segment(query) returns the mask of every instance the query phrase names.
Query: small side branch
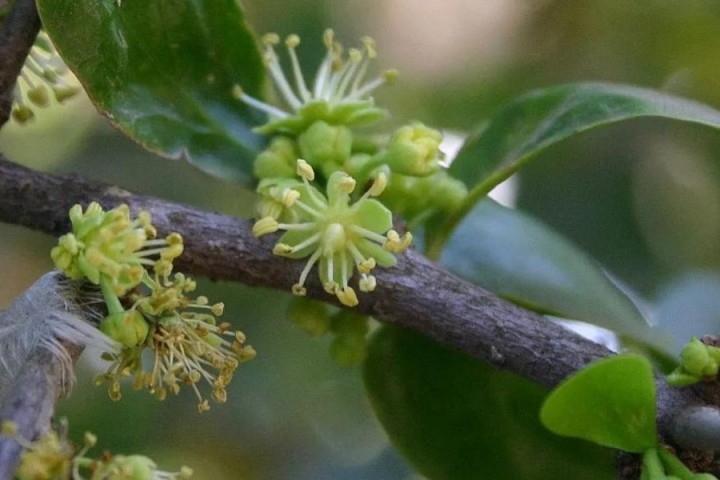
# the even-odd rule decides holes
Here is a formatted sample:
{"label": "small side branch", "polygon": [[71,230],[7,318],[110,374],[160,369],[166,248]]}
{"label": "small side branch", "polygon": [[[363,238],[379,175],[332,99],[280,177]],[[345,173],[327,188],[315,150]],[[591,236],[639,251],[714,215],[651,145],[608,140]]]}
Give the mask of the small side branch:
{"label": "small side branch", "polygon": [[[18,427],[18,433],[22,438],[31,439],[48,430],[53,416],[55,404],[61,393],[61,383],[60,366],[57,360],[46,350],[38,348],[28,359],[13,384],[9,386],[7,395],[0,409],[0,419],[13,421]],[[14,471],[19,463],[22,447],[14,438],[0,437],[0,480],[12,480]]]}

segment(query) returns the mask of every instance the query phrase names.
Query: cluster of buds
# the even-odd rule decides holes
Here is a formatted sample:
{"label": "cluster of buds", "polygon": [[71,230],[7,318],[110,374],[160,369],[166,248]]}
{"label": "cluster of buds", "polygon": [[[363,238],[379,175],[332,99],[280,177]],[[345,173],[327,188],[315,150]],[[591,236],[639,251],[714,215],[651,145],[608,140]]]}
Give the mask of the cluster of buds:
{"label": "cluster of buds", "polygon": [[401,235],[393,228],[391,212],[408,217],[425,218],[439,209],[450,210],[456,208],[466,193],[464,185],[450,178],[442,169],[441,133],[416,121],[400,128],[390,135],[371,137],[358,135],[352,129],[384,119],[388,112],[377,107],[370,95],[379,87],[395,80],[397,72],[390,70],[366,81],[370,64],[377,56],[374,42],[368,37],[362,38],[362,47],[345,50],[335,39],[332,30],[327,30],[323,37],[326,53],[311,86],[304,78],[296,50],[301,40],[294,34],[285,39],[292,75],[285,76],[275,49],[281,40],[275,33],[263,37],[266,65],[284,107],[278,108],[259,101],[237,88],[234,93],[239,100],[268,114],[268,122],[257,128],[257,132],[272,135],[269,145],[256,159],[254,171],[259,180],[256,211],[258,219],[253,230],[257,236],[285,231],[273,250],[275,254],[297,259],[308,258],[299,279],[292,289],[296,295],[305,295],[305,282],[311,269],[316,266],[324,288],[344,305],[353,306],[359,302],[351,280],[356,270],[359,274],[357,287],[364,292],[372,292],[377,282],[371,272],[376,266],[391,267],[396,261],[393,255],[407,249],[411,240],[410,234]]}
{"label": "cluster of buds", "polygon": [[15,472],[15,477],[19,480],[54,480],[71,478],[75,480],[186,480],[192,477],[193,470],[184,466],[177,472],[167,472],[158,470],[154,461],[144,455],[112,455],[106,452],[98,460],[86,457],[87,452],[96,445],[97,439],[92,433],[86,432],[83,447],[77,452],[68,440],[66,434],[50,430],[40,436],[32,443],[18,434],[17,427],[13,422],[6,421],[2,423],[1,434],[14,439],[24,448],[20,462]]}
{"label": "cluster of buds", "polygon": [[720,348],[693,337],[683,348],[681,354],[681,364],[672,372],[668,375],[667,380],[670,385],[679,386],[687,386],[705,380],[710,380],[715,379],[718,373],[720,362]]}
{"label": "cluster of buds", "polygon": [[[254,357],[255,353],[251,346],[243,346],[245,338],[242,332],[233,332],[228,323],[218,323],[217,319],[223,312],[223,303],[210,304],[204,295],[193,298],[187,295],[196,289],[196,282],[180,273],[172,274],[173,262],[183,251],[182,236],[173,232],[163,239],[156,239],[157,233],[148,212],[141,212],[132,220],[126,204],[105,212],[98,203],[91,203],[84,212],[78,204],[70,210],[72,232],[62,236],[51,254],[56,266],[73,279],[85,279],[99,285],[109,313],[100,323],[100,330],[120,344],[119,350],[105,353],[104,358],[111,362],[107,372],[99,377],[98,383],[109,382],[108,395],[115,400],[121,399],[121,379],[135,376],[135,388],[144,388],[162,400],[170,393],[178,394],[182,385],[190,386],[198,399],[198,409],[202,412],[210,408],[200,391],[197,385],[203,380],[211,385],[213,399],[223,403],[227,397],[226,388],[239,364]],[[152,361],[149,371],[143,370],[143,351],[148,351]]]}
{"label": "cluster of buds", "polygon": [[330,355],[337,364],[344,367],[352,367],[360,365],[366,357],[367,351],[367,336],[370,330],[371,317],[348,310],[331,307],[325,303],[302,297],[296,297],[288,306],[288,317],[298,327],[310,335],[315,336],[331,335],[333,339],[330,345]]}
{"label": "cluster of buds", "polygon": [[58,54],[46,33],[41,31],[38,35],[22,69],[13,93],[12,118],[22,125],[35,117],[33,106],[40,107],[48,107],[51,103],[51,93],[57,103],[61,103],[77,94],[81,90],[68,74],[68,69]]}

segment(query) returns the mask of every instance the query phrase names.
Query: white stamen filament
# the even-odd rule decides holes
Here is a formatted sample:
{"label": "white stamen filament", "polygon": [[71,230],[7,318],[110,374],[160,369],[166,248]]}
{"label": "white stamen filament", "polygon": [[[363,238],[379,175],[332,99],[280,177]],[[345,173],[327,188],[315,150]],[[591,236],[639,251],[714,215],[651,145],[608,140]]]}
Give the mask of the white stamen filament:
{"label": "white stamen filament", "polygon": [[291,61],[293,73],[297,89],[300,96],[305,103],[309,102],[312,98],[310,92],[307,87],[295,50],[295,48],[288,45],[288,53]]}
{"label": "white stamen filament", "polygon": [[386,240],[387,240],[385,236],[376,233],[356,225],[349,226],[353,232],[357,233],[366,238],[382,245],[384,244]]}
{"label": "white stamen filament", "polygon": [[320,240],[321,236],[321,232],[319,232],[307,238],[307,239],[302,242],[292,247],[294,253],[301,250],[316,243]]}
{"label": "white stamen filament", "polygon": [[310,257],[307,262],[300,275],[298,283],[301,288],[304,284],[310,271],[321,255],[321,250],[319,247]]}
{"label": "white stamen filament", "polygon": [[256,109],[262,111],[275,118],[286,118],[290,116],[290,114],[278,108],[272,106],[254,98],[243,92],[240,95],[240,99],[247,104]]}

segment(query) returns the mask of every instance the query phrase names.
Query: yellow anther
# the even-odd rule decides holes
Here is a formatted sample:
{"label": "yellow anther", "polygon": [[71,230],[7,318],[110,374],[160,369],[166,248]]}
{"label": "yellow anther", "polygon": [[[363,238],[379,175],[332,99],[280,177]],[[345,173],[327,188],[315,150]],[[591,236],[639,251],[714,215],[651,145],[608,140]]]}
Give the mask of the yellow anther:
{"label": "yellow anther", "polygon": [[282,199],[282,203],[288,208],[293,206],[300,196],[300,193],[296,190],[291,189],[287,189],[283,192]]}
{"label": "yellow anther", "polygon": [[370,196],[376,197],[382,194],[388,183],[387,175],[383,172],[379,172],[375,178],[368,192]]}
{"label": "yellow anther", "polygon": [[300,43],[300,38],[299,36],[295,34],[291,34],[286,38],[285,42],[287,47],[293,49],[297,47]]}
{"label": "yellow anther", "polygon": [[85,432],[84,437],[84,446],[90,448],[96,445],[97,441],[97,436],[90,432]]}
{"label": "yellow anther", "polygon": [[349,175],[345,175],[339,182],[338,186],[340,190],[346,193],[351,193],[355,189],[356,183],[355,179]]}
{"label": "yellow anther", "polygon": [[285,244],[281,243],[277,243],[273,249],[273,253],[277,255],[287,255],[293,253],[294,249],[292,246]]}
{"label": "yellow anther", "polygon": [[361,37],[361,42],[362,42],[370,59],[377,57],[376,44],[373,38],[368,36]]}
{"label": "yellow anther", "polygon": [[355,291],[349,286],[342,289],[337,289],[335,293],[336,296],[341,303],[347,306],[352,307],[356,306],[359,303]]}
{"label": "yellow anther", "polygon": [[252,232],[254,236],[259,237],[267,234],[276,232],[280,228],[277,220],[272,217],[265,217],[255,222],[253,227]]}
{"label": "yellow anther", "polygon": [[330,49],[334,47],[334,31],[331,29],[327,29],[324,31],[323,38],[323,42],[328,49]]}
{"label": "yellow anther", "polygon": [[395,83],[399,75],[398,71],[394,69],[390,69],[383,72],[383,75],[382,73],[384,79],[387,84],[391,85]]}
{"label": "yellow anther", "polygon": [[292,286],[292,293],[297,296],[305,296],[307,292],[306,288],[298,283],[297,283]]}
{"label": "yellow anther", "polygon": [[359,280],[359,287],[362,292],[371,292],[375,290],[377,284],[376,279],[373,275],[366,275]]}
{"label": "yellow anther", "polygon": [[412,241],[412,236],[409,231],[401,238],[398,233],[394,230],[389,230],[386,236],[387,239],[384,246],[385,249],[393,253],[400,253],[404,251],[408,248]]}
{"label": "yellow anther", "polygon": [[376,267],[376,263],[375,259],[371,257],[371,258],[366,259],[359,263],[358,266],[358,270],[363,274],[369,273],[370,271]]}
{"label": "yellow anther", "polygon": [[235,84],[232,88],[231,93],[233,97],[237,100],[239,100],[243,97],[243,93],[244,93],[242,88],[239,84]]}
{"label": "yellow anther", "polygon": [[353,48],[350,48],[348,54],[351,61],[355,63],[359,63],[362,61],[363,55],[361,51],[357,49]]}
{"label": "yellow anther", "polygon": [[315,174],[313,169],[306,161],[302,159],[297,159],[297,174],[301,177],[309,181],[313,181],[315,177]]}
{"label": "yellow anther", "polygon": [[267,46],[271,46],[276,45],[280,42],[280,38],[278,34],[271,32],[264,35],[263,35],[262,39],[262,43]]}

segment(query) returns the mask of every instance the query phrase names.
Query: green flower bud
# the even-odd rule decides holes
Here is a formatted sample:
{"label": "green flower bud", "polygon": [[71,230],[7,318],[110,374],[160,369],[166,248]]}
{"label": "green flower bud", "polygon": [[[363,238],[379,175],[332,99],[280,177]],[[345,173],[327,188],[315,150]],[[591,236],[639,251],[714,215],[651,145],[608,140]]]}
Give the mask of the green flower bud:
{"label": "green flower bud", "polygon": [[96,474],[100,474],[98,478],[110,480],[153,480],[157,478],[155,474],[157,467],[153,461],[147,457],[139,455],[131,455],[127,456],[119,455],[115,455],[109,463],[103,466]]}
{"label": "green flower bud", "polygon": [[109,315],[101,322],[100,327],[101,331],[113,339],[119,342],[126,347],[133,347],[141,344],[146,340],[149,330],[149,325],[141,313],[135,310],[132,310]]}
{"label": "green flower bud", "polygon": [[331,331],[339,337],[348,337],[365,338],[369,330],[369,317],[365,315],[345,310],[343,310],[332,316]]}
{"label": "green flower bud", "polygon": [[336,337],[330,345],[330,354],[332,359],[339,365],[343,367],[352,367],[360,365],[365,359],[367,354],[366,341],[364,337]]}
{"label": "green flower bud", "polygon": [[392,137],[386,151],[381,154],[385,163],[395,172],[406,175],[419,176],[427,176],[439,170],[439,161],[441,157],[439,146],[442,139],[442,133],[419,123],[414,124],[400,128]]}
{"label": "green flower bud", "polygon": [[255,161],[254,168],[255,176],[261,179],[266,178],[293,178],[295,175],[295,166],[298,155],[295,146],[295,142],[288,137],[278,136],[273,139],[268,148],[259,154]]}
{"label": "green flower bud", "polygon": [[338,126],[330,125],[323,121],[316,121],[304,132],[298,138],[298,144],[300,149],[301,157],[304,159],[312,166],[318,167],[326,164],[337,165],[341,165],[351,156],[352,142],[352,132],[345,126]]}
{"label": "green flower bud", "polygon": [[699,382],[702,378],[687,373],[681,368],[677,368],[666,377],[666,380],[669,385],[676,387],[680,387],[692,385]]}
{"label": "green flower bud", "polygon": [[690,342],[685,345],[681,353],[681,361],[683,369],[690,374],[701,377],[710,360],[710,356],[707,350],[706,345],[701,342],[697,338],[693,337]]}
{"label": "green flower bud", "polygon": [[288,317],[293,323],[309,334],[315,336],[320,336],[326,333],[330,327],[330,320],[328,307],[325,303],[296,296],[290,303],[288,309]]}

